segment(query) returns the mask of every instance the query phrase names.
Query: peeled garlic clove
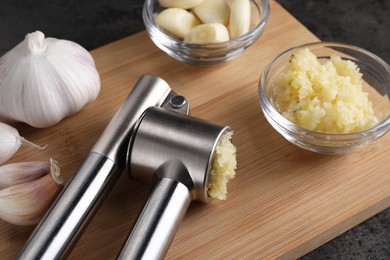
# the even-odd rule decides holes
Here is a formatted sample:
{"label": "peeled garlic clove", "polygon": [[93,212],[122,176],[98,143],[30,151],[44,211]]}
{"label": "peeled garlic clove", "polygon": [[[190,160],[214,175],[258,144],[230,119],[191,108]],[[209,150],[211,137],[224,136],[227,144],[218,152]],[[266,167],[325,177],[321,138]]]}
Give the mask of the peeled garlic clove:
{"label": "peeled garlic clove", "polygon": [[220,23],[226,26],[229,23],[230,9],[226,1],[227,0],[205,0],[200,4],[191,9],[199,19],[204,23]]}
{"label": "peeled garlic clove", "polygon": [[51,162],[48,160],[44,161],[20,162],[16,163],[8,164],[0,166],[0,189],[11,186],[35,180],[50,172]]}
{"label": "peeled garlic clove", "polygon": [[157,25],[176,36],[184,39],[187,34],[189,34],[192,28],[200,24],[200,21],[191,13],[183,9],[177,8],[169,8],[164,10],[155,17],[155,21]]}
{"label": "peeled garlic clove", "polygon": [[251,13],[250,0],[233,0],[231,5],[230,12],[229,34],[232,39],[243,35],[249,31],[250,27],[250,21]]}
{"label": "peeled garlic clove", "polygon": [[31,147],[35,149],[44,149],[44,147],[39,146],[30,142],[19,135],[18,131],[14,128],[6,124],[0,122],[0,165],[9,160],[23,144],[24,145]]}
{"label": "peeled garlic clove", "polygon": [[64,118],[79,111],[87,104],[95,100],[100,90],[100,78],[93,59],[89,52],[74,42],[52,38],[45,38],[42,32],[38,31],[27,34],[24,40],[0,58],[0,119],[24,122],[35,127],[48,127],[54,125]]}
{"label": "peeled garlic clove", "polygon": [[163,7],[170,8],[176,8],[189,9],[198,5],[202,3],[205,0],[159,0],[159,4]]}
{"label": "peeled garlic clove", "polygon": [[0,218],[12,224],[24,226],[37,224],[41,219],[51,204],[62,188],[63,183],[59,175],[59,168],[57,163],[54,160],[51,166],[51,173],[33,181],[20,184],[0,190]]}
{"label": "peeled garlic clove", "polygon": [[222,24],[217,23],[213,23],[211,24],[202,24],[195,27],[194,27],[184,40],[185,42],[195,44],[201,44],[218,43],[222,42],[229,41],[229,34],[227,28]]}

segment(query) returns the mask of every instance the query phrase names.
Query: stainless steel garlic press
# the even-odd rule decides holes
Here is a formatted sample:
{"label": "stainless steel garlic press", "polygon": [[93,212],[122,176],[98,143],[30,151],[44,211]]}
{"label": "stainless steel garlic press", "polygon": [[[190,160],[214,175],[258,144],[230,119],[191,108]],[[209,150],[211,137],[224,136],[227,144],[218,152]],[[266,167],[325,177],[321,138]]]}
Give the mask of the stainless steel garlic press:
{"label": "stainless steel garlic press", "polygon": [[20,253],[17,259],[61,259],[67,257],[105,197],[113,187],[122,172],[126,169],[131,179],[154,186],[145,206],[129,235],[118,255],[118,259],[160,259],[164,257],[174,236],[175,232],[191,201],[196,200],[205,202],[209,200],[207,190],[213,154],[219,139],[225,132],[230,130],[229,127],[211,123],[189,116],[189,103],[184,97],[176,94],[163,79],[150,75],[144,75],[138,81],[104,131],[73,177],[33,233]]}

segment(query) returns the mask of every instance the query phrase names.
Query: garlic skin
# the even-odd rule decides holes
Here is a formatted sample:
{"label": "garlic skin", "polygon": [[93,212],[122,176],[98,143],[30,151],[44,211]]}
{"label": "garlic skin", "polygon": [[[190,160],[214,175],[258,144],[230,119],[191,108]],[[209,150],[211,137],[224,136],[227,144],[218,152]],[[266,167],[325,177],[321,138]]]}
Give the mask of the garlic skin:
{"label": "garlic skin", "polygon": [[26,35],[25,40],[20,43],[0,58],[0,119],[24,122],[34,127],[40,128],[49,127],[56,124],[66,117],[79,111],[87,104],[95,100],[100,91],[100,78],[95,66],[93,58],[90,53],[81,46],[71,41],[52,38],[46,38],[42,32],[38,31]]}
{"label": "garlic skin", "polygon": [[59,168],[57,163],[53,159],[51,167],[51,173],[33,181],[23,183],[0,190],[0,218],[9,223],[22,226],[34,225],[38,223],[46,212],[49,207],[64,185],[59,175]]}
{"label": "garlic skin", "polygon": [[51,164],[50,160],[44,160],[46,161],[41,161],[21,162],[9,164],[4,165],[0,166],[0,189],[31,181],[35,180],[50,172]]}
{"label": "garlic skin", "polygon": [[0,122],[0,165],[7,161],[16,153],[19,148],[23,145],[36,149],[40,149],[41,150],[45,148],[37,145],[21,137],[16,129],[6,124]]}

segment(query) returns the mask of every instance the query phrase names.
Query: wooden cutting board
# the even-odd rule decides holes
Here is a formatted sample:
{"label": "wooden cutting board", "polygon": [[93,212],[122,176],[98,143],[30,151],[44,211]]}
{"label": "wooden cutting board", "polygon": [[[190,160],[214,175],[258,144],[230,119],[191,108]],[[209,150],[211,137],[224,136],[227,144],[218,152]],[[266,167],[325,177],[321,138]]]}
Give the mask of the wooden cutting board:
{"label": "wooden cutting board", "polygon": [[[390,153],[390,134],[386,135],[379,143],[363,150],[346,155],[326,156],[305,151],[289,143],[270,126],[261,112],[258,100],[257,85],[261,71],[272,58],[286,48],[319,40],[275,2],[271,0],[271,13],[269,22],[262,37],[239,58],[229,63],[210,67],[198,67],[177,62],[159,50],[149,39],[145,31],[92,51],[102,80],[101,94],[95,102],[89,105],[81,112],[64,120],[56,126],[45,129],[35,129],[22,124],[16,125],[22,136],[39,144],[49,144],[45,151],[34,151],[23,147],[10,162],[38,160],[52,157],[60,162],[64,181],[69,180],[140,76],[147,73],[154,74],[166,80],[176,92],[187,97],[191,104],[193,116],[231,126],[235,130],[234,139],[238,152],[238,166],[237,177],[230,183],[227,201],[213,201],[207,204],[193,202],[183,220],[167,255],[167,259],[289,259],[298,257],[312,250],[384,209],[390,206],[390,165],[388,161]],[[150,188],[133,182],[124,174],[97,213],[71,254],[70,259],[110,259],[115,258],[149,194]],[[13,259],[22,247],[34,227],[19,227],[8,224],[0,220],[0,259]]]}

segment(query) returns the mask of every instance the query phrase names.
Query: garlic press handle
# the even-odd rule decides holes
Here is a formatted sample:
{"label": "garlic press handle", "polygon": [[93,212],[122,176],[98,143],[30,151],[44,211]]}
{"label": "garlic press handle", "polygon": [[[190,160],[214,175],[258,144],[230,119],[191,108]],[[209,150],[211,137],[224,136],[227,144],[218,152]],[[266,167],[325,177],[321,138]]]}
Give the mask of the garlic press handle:
{"label": "garlic press handle", "polygon": [[105,197],[114,185],[125,167],[126,159],[126,151],[132,129],[135,123],[147,108],[151,106],[162,106],[174,93],[165,81],[152,75],[144,75],[139,80],[115,115],[112,119],[95,145],[73,177],[33,233],[20,253],[17,259],[61,259],[66,257],[70,252],[88,223]]}
{"label": "garlic press handle", "polygon": [[[174,179],[165,177],[157,179],[150,196],[133,228],[120,252],[117,259],[122,260],[159,259],[163,259],[167,252],[176,232],[178,227],[182,220],[192,200],[190,191],[186,185]],[[179,164],[174,163],[166,170],[181,171],[187,171]],[[184,173],[171,172],[167,174],[180,175]]]}

